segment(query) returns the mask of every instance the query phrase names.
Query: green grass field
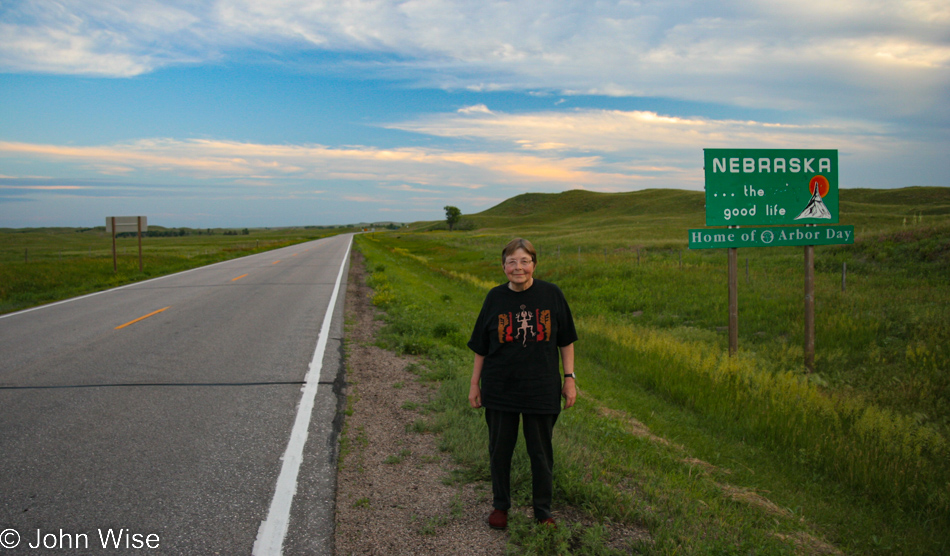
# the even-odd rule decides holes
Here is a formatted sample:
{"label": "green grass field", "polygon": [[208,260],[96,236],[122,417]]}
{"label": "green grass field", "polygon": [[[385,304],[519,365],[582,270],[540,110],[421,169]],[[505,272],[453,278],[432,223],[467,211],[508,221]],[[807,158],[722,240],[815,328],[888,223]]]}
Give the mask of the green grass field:
{"label": "green grass field", "polygon": [[[422,357],[418,375],[439,389],[433,403],[421,408],[414,431],[439,433],[441,444],[463,467],[453,480],[488,480],[484,419],[466,404],[472,356],[464,345],[487,288],[504,281],[499,251],[512,236],[528,237],[540,251],[537,277],[555,282],[566,292],[578,325],[577,364],[581,394],[577,407],[562,414],[556,429],[556,505],[571,505],[595,517],[603,526],[587,527],[565,523],[555,531],[539,530],[517,515],[510,530],[510,554],[617,554],[604,543],[604,528],[628,525],[648,529],[650,538],[635,541],[625,553],[680,554],[950,554],[950,188],[909,188],[897,190],[841,190],[840,221],[855,226],[855,245],[816,247],[816,373],[807,374],[803,364],[803,248],[739,249],[739,355],[727,357],[726,251],[687,249],[687,229],[705,227],[702,193],[662,190],[607,195],[582,191],[520,195],[478,215],[464,215],[458,231],[448,232],[442,222],[418,223],[400,231],[357,236],[356,246],[366,257],[375,303],[386,311],[383,341],[389,348]],[[297,228],[282,230],[251,230],[249,235],[208,234],[145,239],[145,272],[139,272],[135,239],[120,239],[120,272],[112,273],[111,242],[102,230],[0,230],[0,311],[5,312],[342,231]],[[530,503],[530,471],[519,451],[513,478],[517,505]]]}
{"label": "green grass field", "polygon": [[[834,548],[852,554],[942,554],[950,551],[950,285],[950,188],[914,188],[892,191],[842,190],[841,223],[855,225],[857,240],[853,246],[816,247],[816,373],[806,374],[803,363],[803,248],[740,249],[740,354],[733,360],[726,355],[726,258],[724,250],[687,251],[687,229],[704,226],[702,194],[674,190],[602,195],[577,190],[556,195],[524,194],[481,214],[463,216],[462,231],[446,232],[442,223],[417,223],[412,230],[359,238],[357,244],[367,258],[378,305],[387,309],[387,341],[392,348],[425,356],[428,379],[441,383],[427,423],[442,434],[444,446],[479,479],[487,476],[480,414],[467,408],[466,396],[472,356],[463,345],[487,288],[504,280],[499,264],[501,247],[513,236],[529,237],[540,251],[537,277],[560,284],[571,303],[582,339],[576,344],[582,400],[558,422],[558,485],[560,502],[581,508],[606,521],[635,523],[648,528],[654,540],[636,545],[637,552],[658,554],[819,553]],[[558,542],[575,552],[604,553],[595,532],[566,529],[559,538],[527,529],[511,536],[512,553],[559,553]],[[842,267],[847,263],[847,283],[842,292]],[[530,480],[522,460],[520,480]]]}
{"label": "green grass field", "polygon": [[[134,237],[120,237],[117,241],[117,273],[113,268],[111,235],[100,227],[89,229],[65,228],[24,229],[0,229],[0,313],[5,313],[158,276],[190,269],[241,256],[319,238],[349,230],[316,228],[253,229],[245,235],[242,230],[175,230],[179,235],[142,238],[143,270],[139,272],[138,239]],[[170,232],[164,229],[152,226],[151,231]]]}

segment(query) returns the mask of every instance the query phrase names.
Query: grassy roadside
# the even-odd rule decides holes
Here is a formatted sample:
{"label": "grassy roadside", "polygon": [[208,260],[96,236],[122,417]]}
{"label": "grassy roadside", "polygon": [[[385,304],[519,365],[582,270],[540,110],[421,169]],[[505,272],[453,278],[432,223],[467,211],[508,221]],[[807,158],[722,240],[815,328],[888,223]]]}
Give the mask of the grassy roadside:
{"label": "grassy roadside", "polygon": [[183,230],[183,235],[143,238],[143,271],[138,270],[138,238],[124,237],[117,240],[117,271],[113,272],[111,236],[100,229],[51,228],[45,229],[0,229],[0,314],[7,313],[39,305],[244,256],[350,231],[342,229],[298,228],[248,230],[248,234],[227,230]]}
{"label": "grassy roadside", "polygon": [[[581,508],[602,520],[647,526],[653,539],[636,541],[635,552],[652,554],[815,553],[943,553],[949,548],[946,519],[933,511],[910,512],[905,505],[885,503],[834,478],[812,460],[808,449],[789,457],[746,429],[710,419],[701,409],[670,396],[657,387],[635,381],[617,382],[623,375],[609,359],[605,344],[592,349],[578,344],[578,369],[583,369],[582,396],[576,409],[563,413],[557,428],[557,495],[561,503]],[[477,246],[487,242],[501,245],[496,239],[461,235],[445,241],[426,241],[424,247],[394,236],[360,237],[356,243],[367,259],[378,304],[386,310],[389,325],[383,332],[389,347],[426,357],[428,378],[440,381],[440,393],[427,426],[441,432],[443,446],[476,477],[486,478],[487,469],[481,443],[472,440],[484,437],[482,417],[465,405],[471,360],[464,343],[488,283],[499,278],[478,268],[492,265]],[[562,553],[565,546],[573,553],[611,553],[601,544],[596,530],[577,530],[566,526],[555,535],[520,526],[511,528],[511,553]],[[527,503],[530,475],[525,458],[516,461],[516,495]],[[582,325],[589,337],[604,336],[601,322],[586,320]],[[683,342],[684,330],[667,327],[666,342]]]}

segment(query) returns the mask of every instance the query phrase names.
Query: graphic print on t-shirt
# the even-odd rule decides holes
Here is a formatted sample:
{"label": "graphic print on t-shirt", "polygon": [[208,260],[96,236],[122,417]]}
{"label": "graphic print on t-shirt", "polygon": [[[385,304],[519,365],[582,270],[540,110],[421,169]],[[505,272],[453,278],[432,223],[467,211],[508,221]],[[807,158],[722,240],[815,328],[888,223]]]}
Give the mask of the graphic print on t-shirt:
{"label": "graphic print on t-shirt", "polygon": [[498,326],[499,342],[503,344],[520,341],[525,348],[528,341],[538,342],[550,341],[551,317],[551,310],[527,310],[525,305],[521,305],[519,311],[498,314]]}

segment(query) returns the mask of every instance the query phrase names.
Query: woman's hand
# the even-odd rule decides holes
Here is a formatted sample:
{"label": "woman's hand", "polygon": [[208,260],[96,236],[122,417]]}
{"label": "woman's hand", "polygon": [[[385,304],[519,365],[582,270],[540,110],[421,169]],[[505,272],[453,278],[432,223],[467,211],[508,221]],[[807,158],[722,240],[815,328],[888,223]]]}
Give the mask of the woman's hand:
{"label": "woman's hand", "polygon": [[481,396],[480,387],[477,385],[471,385],[470,388],[469,398],[469,402],[471,407],[476,409],[481,407]]}
{"label": "woman's hand", "polygon": [[575,381],[572,377],[564,379],[564,383],[561,394],[565,399],[564,409],[568,409],[574,405],[577,398]]}
{"label": "woman's hand", "polygon": [[[562,395],[565,399],[564,409],[572,407],[575,403],[577,394],[575,380],[573,377],[565,377],[562,389]],[[574,348],[573,343],[565,346],[560,347],[560,354],[563,367],[563,371],[565,375],[574,373]]]}
{"label": "woman's hand", "polygon": [[476,409],[481,407],[481,392],[479,387],[481,374],[484,362],[484,356],[475,354],[474,358],[472,378],[470,384],[469,402],[471,407]]}

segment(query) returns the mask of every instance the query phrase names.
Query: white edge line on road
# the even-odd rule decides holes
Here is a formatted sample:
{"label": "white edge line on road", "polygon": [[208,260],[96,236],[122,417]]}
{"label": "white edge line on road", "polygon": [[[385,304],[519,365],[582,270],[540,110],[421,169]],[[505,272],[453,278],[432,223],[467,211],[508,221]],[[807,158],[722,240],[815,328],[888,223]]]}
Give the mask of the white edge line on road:
{"label": "white edge line on road", "polygon": [[[244,260],[249,257],[273,253],[273,251],[266,251],[264,252],[228,260],[171,274],[161,276],[139,282],[135,282],[121,286],[55,302],[50,303],[6,314],[0,315],[0,320],[18,315],[84,299],[95,296],[146,284],[156,281],[216,266],[239,261]],[[298,244],[279,249],[285,249],[303,244]],[[313,241],[319,241],[326,238],[320,238]]]}
{"label": "white edge line on road", "polygon": [[323,320],[317,343],[302,390],[303,392],[277,481],[274,496],[266,519],[261,523],[252,553],[255,556],[281,555],[283,542],[289,527],[290,512],[297,485],[297,478],[301,464],[321,372],[322,364],[330,330],[330,326],[352,243],[351,235],[339,272],[336,283]]}

